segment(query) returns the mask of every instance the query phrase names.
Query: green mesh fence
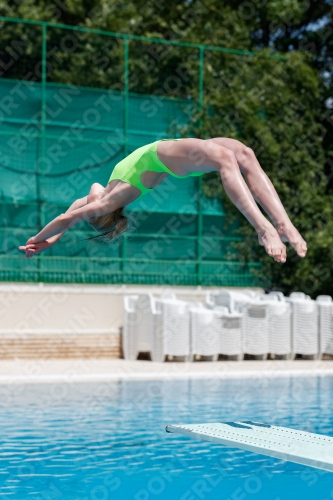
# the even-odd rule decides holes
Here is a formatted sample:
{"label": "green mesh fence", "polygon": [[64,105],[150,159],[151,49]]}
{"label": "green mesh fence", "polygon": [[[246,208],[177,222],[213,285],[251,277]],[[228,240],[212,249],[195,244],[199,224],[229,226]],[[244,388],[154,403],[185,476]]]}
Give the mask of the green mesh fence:
{"label": "green mesh fence", "polygon": [[259,263],[240,263],[234,243],[238,240],[232,232],[223,232],[224,209],[220,200],[206,197],[201,188],[202,178],[168,179],[151,193],[131,204],[127,211],[133,222],[133,228],[120,240],[110,245],[85,239],[94,234],[86,223],[67,232],[57,244],[39,257],[27,259],[16,249],[54,217],[65,211],[75,199],[85,196],[94,181],[106,185],[115,164],[136,148],[158,139],[173,136],[183,129],[204,100],[204,52],[220,49],[119,35],[72,27],[2,18],[0,66],[0,157],[1,179],[0,188],[1,232],[0,279],[6,281],[35,281],[77,283],[137,283],[148,284],[254,286],[267,284],[267,279],[258,277]]}

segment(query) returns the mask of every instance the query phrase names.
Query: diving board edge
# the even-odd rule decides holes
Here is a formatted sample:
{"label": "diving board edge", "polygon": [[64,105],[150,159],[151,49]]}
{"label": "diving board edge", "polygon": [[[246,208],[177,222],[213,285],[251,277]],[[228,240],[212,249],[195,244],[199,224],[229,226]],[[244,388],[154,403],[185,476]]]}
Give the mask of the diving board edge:
{"label": "diving board edge", "polygon": [[241,449],[255,453],[287,461],[289,461],[303,465],[331,472],[333,472],[333,463],[322,462],[317,460],[311,460],[311,459],[290,453],[285,453],[256,446],[249,444],[235,442],[231,439],[206,435],[183,426],[171,425],[166,425],[166,432],[179,434],[190,437],[195,439],[208,441],[230,447]]}

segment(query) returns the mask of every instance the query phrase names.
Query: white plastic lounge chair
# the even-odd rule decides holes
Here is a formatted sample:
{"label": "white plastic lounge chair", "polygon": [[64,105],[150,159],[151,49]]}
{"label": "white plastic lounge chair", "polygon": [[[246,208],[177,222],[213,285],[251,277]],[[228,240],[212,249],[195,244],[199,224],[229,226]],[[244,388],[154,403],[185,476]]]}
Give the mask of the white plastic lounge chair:
{"label": "white plastic lounge chair", "polygon": [[227,290],[221,290],[214,292],[206,292],[206,306],[209,308],[213,308],[217,306],[223,306],[228,308],[230,312],[241,312],[245,304],[253,300],[253,297],[248,293],[244,293]]}
{"label": "white plastic lounge chair", "polygon": [[191,359],[196,355],[211,357],[214,362],[218,359],[219,351],[219,341],[223,334],[222,331],[222,325],[219,320],[219,316],[216,311],[202,307],[192,307],[188,310],[190,311],[191,335]]}
{"label": "white plastic lounge chair", "polygon": [[309,355],[316,359],[319,353],[319,340],[318,317],[318,307],[317,302],[310,299],[310,297],[305,296],[305,298],[299,293],[294,293],[286,300],[292,304],[292,348],[293,354]]}
{"label": "white plastic lounge chair", "polygon": [[292,310],[290,303],[280,300],[272,302],[268,303],[269,340],[269,345],[268,349],[270,354],[282,356],[288,359],[292,356],[292,320],[291,316]]}
{"label": "white plastic lounge chair", "polygon": [[320,357],[325,354],[333,355],[333,306],[332,297],[325,295],[321,295],[316,298],[318,304],[319,312],[319,332],[320,344],[319,349],[320,353]]}
{"label": "white plastic lounge chair", "polygon": [[284,301],[286,297],[285,297],[283,293],[279,291],[272,291],[267,294],[262,297],[264,297],[268,298],[271,297],[275,297],[280,301]]}
{"label": "white plastic lounge chair", "polygon": [[311,300],[311,297],[308,295],[307,295],[302,292],[292,292],[289,297],[291,299],[296,299]]}
{"label": "white plastic lounge chair", "polygon": [[259,356],[263,359],[267,359],[267,355],[269,351],[269,321],[268,304],[260,300],[256,300],[246,304],[243,308],[243,349],[244,353],[252,355]]}
{"label": "white plastic lounge chair", "polygon": [[125,359],[137,359],[140,352],[151,353],[152,347],[152,340],[156,326],[156,316],[158,312],[156,309],[155,298],[150,294],[135,295],[135,300],[133,300],[133,296],[124,296],[124,303],[125,307],[124,330],[124,355]]}
{"label": "white plastic lounge chair", "polygon": [[178,300],[164,300],[156,299],[155,306],[156,307],[155,316],[154,332],[152,337],[151,360],[162,362],[167,355],[177,357],[181,357],[186,360],[190,359],[191,352],[190,347],[190,322],[189,305],[187,302]]}
{"label": "white plastic lounge chair", "polygon": [[137,349],[137,328],[138,320],[136,312],[136,304],[138,299],[138,295],[124,295],[124,322],[122,336],[122,345],[124,358],[130,360],[136,360],[138,352]]}
{"label": "white plastic lounge chair", "polygon": [[275,302],[279,302],[279,297],[275,295],[271,294],[265,294],[258,297],[258,299],[259,301],[268,303]]}
{"label": "white plastic lounge chair", "polygon": [[257,293],[253,291],[248,289],[245,289],[239,292],[235,292],[237,293],[241,293],[241,294],[249,297],[253,299],[255,299],[259,296],[258,295]]}
{"label": "white plastic lounge chair", "polygon": [[150,294],[140,294],[136,303],[136,309],[138,321],[137,330],[137,346],[138,352],[151,352],[151,340],[154,328],[154,320],[153,313],[154,305],[155,298]]}
{"label": "white plastic lounge chair", "polygon": [[286,359],[289,359],[292,355],[292,334],[291,315],[292,311],[291,304],[285,300],[284,295],[280,292],[271,292],[271,293],[259,296],[259,301],[267,303],[268,309],[269,344],[269,353],[272,354],[282,356]]}
{"label": "white plastic lounge chair", "polygon": [[165,300],[163,299],[173,300],[177,300],[176,294],[171,292],[163,292],[160,298],[160,299]]}
{"label": "white plastic lounge chair", "polygon": [[223,355],[235,357],[239,361],[243,359],[243,314],[236,312],[231,313],[227,311],[222,312],[216,311],[219,312],[219,320],[222,325],[222,334],[219,338],[219,353]]}

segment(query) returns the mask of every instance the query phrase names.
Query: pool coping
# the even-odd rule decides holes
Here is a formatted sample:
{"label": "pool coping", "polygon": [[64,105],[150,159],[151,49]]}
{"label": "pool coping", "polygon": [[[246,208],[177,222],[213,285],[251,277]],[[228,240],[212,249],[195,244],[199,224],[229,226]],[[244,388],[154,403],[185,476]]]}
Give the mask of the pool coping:
{"label": "pool coping", "polygon": [[160,380],[164,381],[181,380],[214,380],[252,378],[264,378],[268,379],[284,377],[300,377],[333,376],[333,360],[319,361],[298,360],[294,361],[226,361],[181,363],[177,362],[159,363],[154,363],[147,361],[130,361],[119,359],[85,359],[63,359],[35,360],[21,359],[0,361],[0,385],[5,385],[27,383],[68,383],[93,382],[144,381]]}

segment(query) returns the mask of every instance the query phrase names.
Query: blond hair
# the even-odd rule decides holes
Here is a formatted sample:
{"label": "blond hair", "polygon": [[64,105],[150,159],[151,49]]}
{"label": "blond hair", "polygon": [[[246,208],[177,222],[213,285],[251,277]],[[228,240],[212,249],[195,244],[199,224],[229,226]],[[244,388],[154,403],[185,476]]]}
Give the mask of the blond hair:
{"label": "blond hair", "polygon": [[112,213],[101,216],[91,218],[88,222],[95,230],[101,233],[101,234],[87,239],[93,239],[98,238],[108,242],[112,241],[127,230],[129,226],[129,222],[127,217],[123,213],[123,208],[119,208]]}

